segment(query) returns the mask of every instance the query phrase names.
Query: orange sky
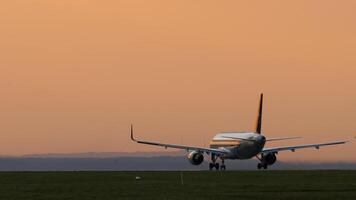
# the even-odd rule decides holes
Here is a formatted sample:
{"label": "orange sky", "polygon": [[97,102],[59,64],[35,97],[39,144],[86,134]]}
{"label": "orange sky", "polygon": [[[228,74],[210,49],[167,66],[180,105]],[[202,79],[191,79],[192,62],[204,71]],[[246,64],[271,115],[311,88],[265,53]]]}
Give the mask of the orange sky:
{"label": "orange sky", "polygon": [[[255,120],[259,92],[265,92],[265,106],[263,124],[263,131],[266,136],[304,136],[302,140],[274,143],[267,145],[297,144],[338,139],[351,139],[356,133],[356,55],[356,1],[319,0],[291,1],[202,1],[174,1],[154,0],[150,1],[86,0],[14,0],[2,2],[0,9],[0,125],[0,155],[58,152],[154,151],[161,149],[133,144],[129,140],[129,123],[135,123],[138,136],[142,138],[195,145],[207,145],[211,136],[220,131],[250,130]],[[344,146],[325,148],[318,151],[303,150],[298,153],[280,153],[280,158],[284,160],[331,160],[356,161],[356,146],[354,142]]]}

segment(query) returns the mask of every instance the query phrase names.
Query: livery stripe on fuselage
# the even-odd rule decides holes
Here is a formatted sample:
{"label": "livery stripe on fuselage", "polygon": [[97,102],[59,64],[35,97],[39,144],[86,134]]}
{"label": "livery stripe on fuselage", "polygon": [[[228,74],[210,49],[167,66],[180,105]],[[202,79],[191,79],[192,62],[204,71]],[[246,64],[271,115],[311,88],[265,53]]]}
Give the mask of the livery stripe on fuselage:
{"label": "livery stripe on fuselage", "polygon": [[241,142],[240,141],[232,140],[228,140],[220,139],[218,140],[212,140],[210,143],[210,147],[213,148],[222,147],[233,146],[237,146],[241,144]]}
{"label": "livery stripe on fuselage", "polygon": [[225,144],[234,145],[238,145],[242,143],[238,142],[226,142],[228,141],[224,142],[222,141],[220,142],[210,142],[210,144]]}

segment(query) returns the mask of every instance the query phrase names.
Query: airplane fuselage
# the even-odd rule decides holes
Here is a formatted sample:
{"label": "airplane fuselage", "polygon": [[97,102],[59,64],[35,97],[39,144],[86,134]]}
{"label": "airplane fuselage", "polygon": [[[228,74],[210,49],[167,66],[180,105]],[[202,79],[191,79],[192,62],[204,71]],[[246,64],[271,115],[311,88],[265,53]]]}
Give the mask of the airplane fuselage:
{"label": "airplane fuselage", "polygon": [[261,152],[264,147],[266,140],[264,136],[260,134],[254,133],[219,133],[214,137],[210,143],[210,148],[225,149],[231,152],[223,156],[226,159],[249,159],[256,156]]}

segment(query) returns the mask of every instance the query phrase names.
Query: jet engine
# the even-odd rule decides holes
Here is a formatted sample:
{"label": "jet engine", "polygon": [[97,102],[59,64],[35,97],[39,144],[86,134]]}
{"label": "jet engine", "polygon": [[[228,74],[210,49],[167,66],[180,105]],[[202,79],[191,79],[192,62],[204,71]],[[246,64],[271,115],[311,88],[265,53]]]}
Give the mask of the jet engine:
{"label": "jet engine", "polygon": [[188,154],[188,159],[191,164],[195,165],[199,165],[204,161],[204,157],[202,153],[195,151],[193,151]]}
{"label": "jet engine", "polygon": [[262,156],[262,158],[263,162],[269,165],[271,165],[275,163],[277,159],[276,155],[274,154],[276,153],[269,153]]}

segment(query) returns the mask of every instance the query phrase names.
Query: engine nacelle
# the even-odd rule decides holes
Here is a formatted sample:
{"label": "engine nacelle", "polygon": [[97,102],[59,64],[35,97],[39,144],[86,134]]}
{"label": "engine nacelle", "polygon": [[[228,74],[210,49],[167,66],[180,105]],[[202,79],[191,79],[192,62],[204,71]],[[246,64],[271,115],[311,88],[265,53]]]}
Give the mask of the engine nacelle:
{"label": "engine nacelle", "polygon": [[263,158],[263,162],[269,165],[270,165],[274,164],[277,160],[277,158],[275,154],[276,153],[270,153],[263,155],[262,160]]}
{"label": "engine nacelle", "polygon": [[188,154],[188,159],[191,164],[195,165],[199,165],[204,161],[204,157],[202,153],[195,151],[193,151]]}

